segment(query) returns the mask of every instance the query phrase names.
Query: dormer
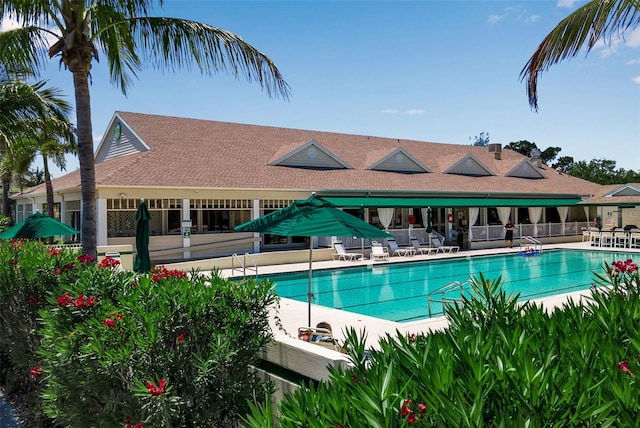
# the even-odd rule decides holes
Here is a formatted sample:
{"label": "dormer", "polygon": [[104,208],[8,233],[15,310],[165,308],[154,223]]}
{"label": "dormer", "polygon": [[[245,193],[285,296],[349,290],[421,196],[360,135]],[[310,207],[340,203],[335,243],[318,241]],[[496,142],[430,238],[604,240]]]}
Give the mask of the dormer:
{"label": "dormer", "polygon": [[150,150],[150,148],[116,113],[112,119],[104,135],[96,152],[95,161],[97,163],[120,157]]}
{"label": "dormer", "polygon": [[278,158],[270,162],[269,165],[325,170],[332,169],[350,169],[352,168],[329,150],[314,140],[311,140],[306,143]]}
{"label": "dormer", "polygon": [[532,179],[542,179],[547,178],[540,168],[535,165],[530,159],[525,159],[517,165],[507,173],[505,175],[508,177],[514,177]]}
{"label": "dormer", "polygon": [[368,167],[367,169],[371,170],[392,172],[409,174],[420,173],[427,173],[432,172],[403,148],[398,148]]}
{"label": "dormer", "polygon": [[634,184],[625,184],[604,195],[606,197],[611,197],[632,196],[640,196],[640,188]]}
{"label": "dormer", "polygon": [[449,168],[443,172],[446,174],[453,174],[471,176],[493,176],[497,175],[472,154],[468,154],[461,159]]}

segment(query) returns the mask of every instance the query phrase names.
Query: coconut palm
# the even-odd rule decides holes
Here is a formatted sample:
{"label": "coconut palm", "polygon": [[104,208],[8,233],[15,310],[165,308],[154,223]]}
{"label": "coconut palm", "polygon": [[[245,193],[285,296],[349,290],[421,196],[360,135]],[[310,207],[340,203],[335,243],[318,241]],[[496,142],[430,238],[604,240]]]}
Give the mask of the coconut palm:
{"label": "coconut palm", "polygon": [[572,13],[564,19],[549,33],[538,47],[521,72],[520,77],[527,82],[527,90],[530,106],[537,111],[538,107],[537,87],[539,74],[547,69],[552,65],[566,59],[575,57],[581,49],[585,48],[587,53],[594,47],[599,40],[603,40],[609,44],[614,37],[621,36],[624,32],[636,28],[640,23],[640,0],[592,0]]}
{"label": "coconut palm", "polygon": [[[190,20],[148,16],[155,1],[149,0],[59,0],[54,2],[45,0],[3,0],[1,13],[14,17],[19,20],[21,27],[0,34],[0,60],[12,66],[37,71],[48,57],[59,57],[62,64],[73,74],[76,108],[78,145],[82,199],[82,223],[81,232],[83,252],[96,256],[96,193],[89,83],[89,73],[93,64],[101,54],[106,56],[112,83],[119,87],[125,95],[135,76],[145,61],[155,68],[170,70],[195,66],[208,75],[224,70],[259,83],[269,96],[281,96],[286,99],[289,95],[289,88],[273,62],[265,55],[234,34],[212,26]],[[54,36],[57,41],[49,46],[46,36]],[[163,5],[164,0],[158,0],[159,7]]]}
{"label": "coconut palm", "polygon": [[[3,186],[3,215],[9,216],[9,203],[8,194],[12,177],[16,174],[25,174],[38,151],[42,154],[47,169],[47,157],[51,157],[57,165],[64,166],[64,160],[60,161],[61,153],[69,153],[75,149],[75,139],[72,126],[67,116],[71,106],[61,96],[61,92],[55,88],[44,88],[46,82],[39,82],[32,85],[19,80],[13,80],[9,73],[4,72],[0,76],[0,175]],[[53,205],[53,191],[48,188],[47,201],[52,200],[49,205]]]}

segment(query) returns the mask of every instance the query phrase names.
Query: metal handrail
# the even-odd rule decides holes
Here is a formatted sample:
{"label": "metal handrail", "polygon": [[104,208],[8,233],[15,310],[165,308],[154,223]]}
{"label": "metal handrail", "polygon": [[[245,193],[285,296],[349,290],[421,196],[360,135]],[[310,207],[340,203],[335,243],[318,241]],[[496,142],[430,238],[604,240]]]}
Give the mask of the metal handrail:
{"label": "metal handrail", "polygon": [[[236,252],[232,256],[232,270],[231,268],[232,277],[237,268],[241,271],[243,277],[246,277],[247,270],[255,272],[255,276],[258,277],[258,266],[253,259],[249,253],[244,253],[242,261]],[[247,264],[247,258],[251,262],[252,266],[248,267]],[[236,269],[236,261],[237,261],[239,265]]]}
{"label": "metal handrail", "polygon": [[[452,302],[456,301],[461,299],[451,298],[445,298],[446,294],[458,288],[459,288],[461,296],[464,291],[465,285],[471,284],[472,280],[470,279],[463,282],[455,281],[442,286],[428,293],[427,298],[429,317],[431,317],[432,313],[431,302],[445,303]],[[440,293],[440,299],[433,299],[433,295],[437,294]]]}
{"label": "metal handrail", "polygon": [[[244,255],[244,259],[245,263],[243,264],[245,272],[244,271],[244,276],[246,276],[246,272],[247,270],[251,271],[252,269],[255,273],[256,278],[258,275],[258,266],[255,262],[254,260],[249,253],[245,253]],[[248,258],[250,262],[251,261],[252,266],[247,267],[246,259],[247,260]]]}
{"label": "metal handrail", "polygon": [[[540,252],[542,252],[542,242],[536,239],[531,236],[523,236],[522,239],[532,244],[533,244],[534,250]],[[522,248],[522,243],[521,246]]]}

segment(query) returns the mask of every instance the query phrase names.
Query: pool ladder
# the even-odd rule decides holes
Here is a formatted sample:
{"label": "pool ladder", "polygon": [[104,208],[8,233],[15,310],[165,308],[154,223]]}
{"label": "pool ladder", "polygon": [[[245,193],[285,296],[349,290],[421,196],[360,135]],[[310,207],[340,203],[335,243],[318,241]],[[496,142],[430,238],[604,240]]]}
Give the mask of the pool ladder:
{"label": "pool ladder", "polygon": [[[460,296],[463,294],[465,287],[472,284],[472,280],[470,279],[462,282],[454,281],[442,286],[428,293],[427,298],[429,317],[432,317],[432,308],[431,303],[433,302],[445,304],[450,303],[461,300],[461,297],[455,298],[447,298],[446,295],[452,291],[459,290]],[[438,294],[440,295],[440,299],[434,299],[434,295]]]}
{"label": "pool ladder", "polygon": [[[257,265],[249,253],[245,253],[242,260],[236,252],[232,256],[232,277],[237,269],[242,272],[242,276],[247,277],[247,271],[254,271],[257,278],[258,274],[258,267]],[[251,266],[247,266],[247,260],[251,262]],[[236,260],[239,265],[240,266],[236,267]]]}
{"label": "pool ladder", "polygon": [[[532,244],[534,251],[538,251],[538,253],[542,252],[542,242],[537,239],[536,239],[531,236],[523,236],[522,239],[529,243],[525,246],[530,247]],[[521,240],[521,246],[520,244],[521,250],[523,246]]]}

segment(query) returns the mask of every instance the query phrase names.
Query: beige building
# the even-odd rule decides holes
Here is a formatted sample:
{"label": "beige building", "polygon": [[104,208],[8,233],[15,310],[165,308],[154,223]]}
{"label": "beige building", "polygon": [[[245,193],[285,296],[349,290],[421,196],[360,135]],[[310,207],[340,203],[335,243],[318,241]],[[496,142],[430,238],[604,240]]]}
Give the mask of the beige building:
{"label": "beige building", "polygon": [[[503,246],[503,225],[510,217],[516,228],[515,237],[530,236],[543,242],[580,240],[582,228],[589,226],[596,215],[609,213],[599,204],[581,204],[588,198],[640,197],[639,186],[634,184],[610,188],[559,173],[534,158],[529,158],[496,144],[480,147],[221,122],[116,111],[95,154],[97,202],[97,245],[135,245],[135,213],[139,200],[144,198],[152,215],[150,249],[153,262],[210,257],[307,247],[306,238],[269,236],[232,232],[235,226],[309,196],[313,192],[357,216],[363,213],[367,221],[394,234],[400,244],[408,243],[410,235],[427,242],[426,216],[431,212],[435,231],[466,248]],[[80,173],[75,171],[53,181],[55,198],[63,222],[80,229]],[[36,210],[43,210],[46,189],[41,185],[14,196],[18,222]],[[628,221],[626,205],[619,209],[613,204],[612,216],[619,226]],[[349,237],[339,237],[348,248],[369,244]],[[331,247],[331,238],[316,238],[315,246]],[[638,224],[637,217],[628,217]]]}

